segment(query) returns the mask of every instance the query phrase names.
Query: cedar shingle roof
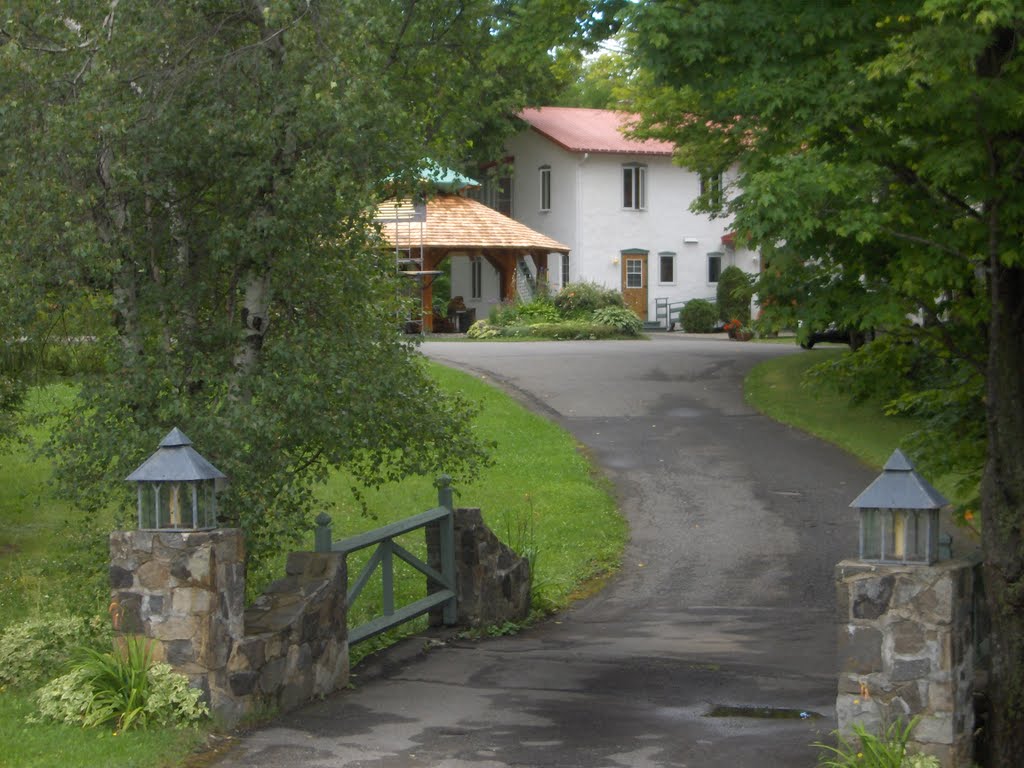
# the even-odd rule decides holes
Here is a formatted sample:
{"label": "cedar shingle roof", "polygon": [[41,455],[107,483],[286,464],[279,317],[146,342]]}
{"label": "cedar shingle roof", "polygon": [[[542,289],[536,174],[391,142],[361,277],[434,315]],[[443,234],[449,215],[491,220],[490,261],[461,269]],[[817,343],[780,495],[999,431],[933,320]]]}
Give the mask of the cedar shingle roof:
{"label": "cedar shingle roof", "polygon": [[642,155],[672,155],[674,147],[673,143],[657,140],[634,140],[623,135],[622,129],[638,119],[638,115],[610,110],[558,107],[524,109],[518,116],[535,130],[563,148],[572,152],[611,153]]}
{"label": "cedar shingle roof", "polygon": [[458,196],[441,194],[426,203],[426,220],[424,224],[414,223],[389,224],[386,220],[381,222],[383,234],[392,247],[401,248],[445,248],[454,250],[463,248],[532,250],[552,252],[569,252],[568,247],[474,200]]}

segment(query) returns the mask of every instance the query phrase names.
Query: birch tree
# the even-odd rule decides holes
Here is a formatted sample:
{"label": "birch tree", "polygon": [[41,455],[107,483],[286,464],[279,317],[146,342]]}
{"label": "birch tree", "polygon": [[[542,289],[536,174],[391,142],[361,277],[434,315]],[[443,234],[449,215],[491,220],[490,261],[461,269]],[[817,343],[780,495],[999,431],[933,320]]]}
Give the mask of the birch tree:
{"label": "birch tree", "polygon": [[177,424],[232,481],[222,506],[226,521],[246,528],[251,556],[258,559],[300,537],[316,510],[314,490],[332,468],[342,467],[356,483],[371,484],[438,471],[467,476],[489,460],[472,427],[472,407],[432,384],[413,348],[398,332],[394,257],[385,255],[371,221],[376,203],[403,190],[424,157],[456,166],[499,135],[525,101],[556,89],[556,48],[585,45],[578,22],[603,23],[590,3],[415,0],[352,0],[348,2],[230,0],[160,3],[23,0],[0,9],[0,247],[35,308],[46,290],[58,304],[87,292],[107,301],[112,322],[94,341],[108,350],[108,372],[86,381],[54,444],[62,487],[87,510],[126,505],[122,478]]}

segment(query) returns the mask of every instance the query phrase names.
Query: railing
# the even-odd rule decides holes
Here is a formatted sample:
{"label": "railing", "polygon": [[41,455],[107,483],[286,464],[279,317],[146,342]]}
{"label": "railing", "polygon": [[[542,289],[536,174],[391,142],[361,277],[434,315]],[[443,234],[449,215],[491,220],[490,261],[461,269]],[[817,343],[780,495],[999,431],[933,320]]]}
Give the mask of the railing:
{"label": "railing", "polygon": [[[671,301],[666,298],[655,298],[655,322],[661,323],[666,330],[671,330],[677,321],[679,311],[688,301]],[[705,299],[714,305],[715,298]]]}
{"label": "railing", "polygon": [[[372,637],[439,607],[443,607],[442,618],[445,625],[456,624],[455,558],[451,478],[445,475],[438,479],[438,506],[404,520],[337,542],[331,542],[330,517],[322,513],[317,519],[314,548],[319,552],[339,552],[346,555],[377,544],[376,549],[347,591],[347,609],[351,614],[351,608],[379,566],[381,571],[383,615],[356,627],[349,627],[348,640],[350,645]],[[427,577],[428,595],[408,605],[396,608],[394,593],[394,560],[396,556]],[[440,572],[415,556],[395,541],[396,537],[433,524],[439,527]]]}

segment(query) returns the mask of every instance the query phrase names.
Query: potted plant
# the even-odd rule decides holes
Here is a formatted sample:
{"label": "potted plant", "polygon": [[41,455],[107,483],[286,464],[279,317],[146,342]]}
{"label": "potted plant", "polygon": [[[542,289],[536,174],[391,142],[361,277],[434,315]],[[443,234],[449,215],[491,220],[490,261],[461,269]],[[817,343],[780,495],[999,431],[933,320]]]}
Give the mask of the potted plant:
{"label": "potted plant", "polygon": [[748,327],[738,318],[734,317],[724,325],[724,329],[728,334],[731,339],[742,341],[748,341],[754,337],[754,330]]}

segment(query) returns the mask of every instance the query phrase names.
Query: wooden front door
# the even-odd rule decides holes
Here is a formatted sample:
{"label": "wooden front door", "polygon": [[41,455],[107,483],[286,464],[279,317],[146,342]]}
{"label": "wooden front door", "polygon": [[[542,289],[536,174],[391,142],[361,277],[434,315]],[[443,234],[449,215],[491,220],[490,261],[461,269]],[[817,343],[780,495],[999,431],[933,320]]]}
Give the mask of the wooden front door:
{"label": "wooden front door", "polygon": [[621,282],[623,298],[626,306],[636,313],[643,320],[647,320],[648,293],[647,254],[627,254],[621,256],[622,274]]}

